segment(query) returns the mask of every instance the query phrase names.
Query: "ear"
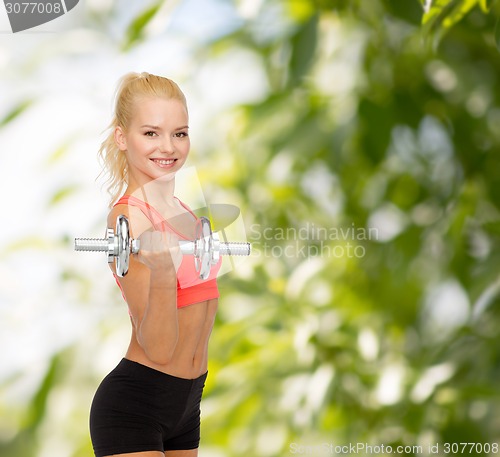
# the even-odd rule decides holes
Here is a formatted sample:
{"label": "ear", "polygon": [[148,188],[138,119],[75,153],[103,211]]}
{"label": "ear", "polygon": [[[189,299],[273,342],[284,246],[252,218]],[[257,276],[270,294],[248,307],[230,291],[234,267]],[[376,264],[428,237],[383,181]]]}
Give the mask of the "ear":
{"label": "ear", "polygon": [[114,136],[115,142],[120,151],[125,151],[127,150],[126,137],[122,127],[118,126],[116,126],[114,132]]}

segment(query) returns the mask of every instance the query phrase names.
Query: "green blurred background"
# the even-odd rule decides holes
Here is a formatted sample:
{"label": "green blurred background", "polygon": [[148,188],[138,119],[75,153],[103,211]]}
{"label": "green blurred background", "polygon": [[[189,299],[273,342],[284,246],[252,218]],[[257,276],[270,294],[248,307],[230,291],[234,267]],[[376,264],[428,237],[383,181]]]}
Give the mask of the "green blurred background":
{"label": "green blurred background", "polygon": [[127,71],[147,71],[171,77],[185,90],[190,107],[193,150],[190,162],[207,203],[229,203],[242,209],[234,235],[252,242],[255,253],[220,279],[220,310],[211,341],[210,375],[204,399],[200,457],[334,455],[326,445],[409,446],[404,455],[429,455],[429,445],[439,445],[439,455],[446,455],[445,443],[478,443],[450,454],[493,455],[500,453],[499,245],[500,227],[500,116],[499,3],[486,0],[205,0],[150,1],[86,0],[64,17],[30,32],[11,34],[4,20],[0,39],[0,178],[2,195],[0,265],[0,453],[2,457],[86,457],[92,455],[88,431],[88,408],[99,381],[123,356],[130,335],[126,309],[103,257],[73,253],[73,237],[103,234],[108,202],[96,154],[111,116],[111,100],[116,80]]}

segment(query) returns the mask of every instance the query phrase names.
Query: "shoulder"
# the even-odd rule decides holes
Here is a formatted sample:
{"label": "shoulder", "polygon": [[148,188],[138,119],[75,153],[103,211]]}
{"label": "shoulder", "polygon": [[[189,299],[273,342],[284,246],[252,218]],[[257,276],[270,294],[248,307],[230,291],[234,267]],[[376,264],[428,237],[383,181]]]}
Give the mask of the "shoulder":
{"label": "shoulder", "polygon": [[[112,207],[107,218],[107,227],[112,228],[116,233],[116,224],[118,216],[122,215],[128,218],[129,226],[129,235],[131,239],[137,239],[144,232],[151,229],[152,224],[139,208],[130,205],[126,204],[118,204]],[[146,283],[148,279],[149,271],[147,267],[137,260],[136,255],[131,255],[129,259],[129,265],[128,274],[123,277],[115,277],[130,308],[132,303],[134,303],[137,295],[142,293],[142,285]],[[116,270],[114,262],[109,264],[109,266],[114,274],[116,274]]]}
{"label": "shoulder", "polygon": [[152,225],[149,220],[139,208],[126,204],[118,204],[111,208],[107,218],[107,226],[114,229],[116,226],[118,216],[122,215],[128,218],[129,224],[130,235],[132,238],[136,238],[145,231],[151,229]]}
{"label": "shoulder", "polygon": [[178,197],[174,197],[175,201],[176,201],[177,205],[180,209],[186,210],[190,212],[194,212],[193,211],[190,206],[183,201],[179,198]]}

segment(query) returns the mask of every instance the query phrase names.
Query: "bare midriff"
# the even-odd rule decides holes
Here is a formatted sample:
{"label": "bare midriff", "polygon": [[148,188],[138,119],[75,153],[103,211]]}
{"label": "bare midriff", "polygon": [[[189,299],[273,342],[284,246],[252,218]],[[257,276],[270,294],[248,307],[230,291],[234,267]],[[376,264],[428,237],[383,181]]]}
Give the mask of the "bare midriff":
{"label": "bare midriff", "polygon": [[217,298],[178,308],[178,340],[173,355],[168,364],[162,365],[153,362],[149,359],[137,340],[135,328],[132,324],[132,332],[130,344],[125,357],[130,360],[137,362],[162,372],[181,378],[194,379],[207,372],[208,366],[208,344],[215,320],[218,304]]}

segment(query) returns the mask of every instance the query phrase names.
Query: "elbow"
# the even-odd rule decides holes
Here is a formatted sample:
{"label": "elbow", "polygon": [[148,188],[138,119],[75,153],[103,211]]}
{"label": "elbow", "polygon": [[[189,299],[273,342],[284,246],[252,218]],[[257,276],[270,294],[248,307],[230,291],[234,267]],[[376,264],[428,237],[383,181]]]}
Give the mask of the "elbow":
{"label": "elbow", "polygon": [[148,359],[152,362],[158,365],[168,365],[172,361],[174,354],[176,346],[177,341],[171,341],[169,342],[165,341],[163,342],[158,342],[151,344],[143,344],[141,345]]}
{"label": "elbow", "polygon": [[177,328],[173,328],[167,331],[163,329],[152,329],[145,324],[144,320],[137,331],[137,340],[148,359],[152,362],[159,365],[168,365],[173,359],[178,340],[178,332]]}
{"label": "elbow", "polygon": [[169,352],[165,351],[145,351],[146,355],[151,362],[158,365],[168,365],[171,361],[173,357],[173,351]]}

